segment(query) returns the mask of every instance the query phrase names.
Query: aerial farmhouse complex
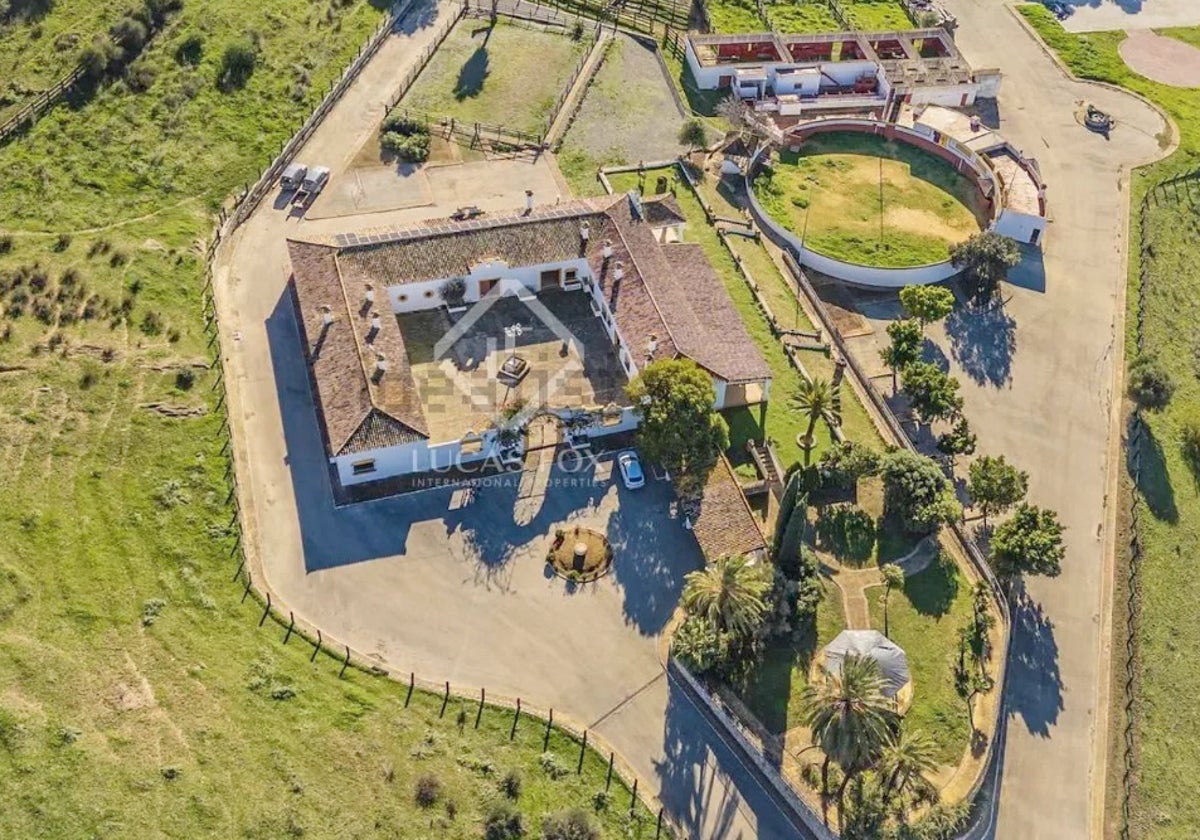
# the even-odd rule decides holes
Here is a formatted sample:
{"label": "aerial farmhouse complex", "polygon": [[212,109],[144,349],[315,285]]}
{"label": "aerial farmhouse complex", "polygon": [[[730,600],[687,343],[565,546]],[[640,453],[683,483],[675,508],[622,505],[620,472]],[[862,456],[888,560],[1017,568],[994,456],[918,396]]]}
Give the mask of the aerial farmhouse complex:
{"label": "aerial farmhouse complex", "polygon": [[439,220],[394,232],[338,235],[327,241],[290,241],[288,245],[304,343],[329,456],[343,485],[445,468],[495,457],[519,458],[521,442],[503,433],[501,420],[545,411],[561,417],[578,442],[636,428],[637,413],[624,396],[624,384],[651,360],[690,358],[713,377],[716,410],[764,402],[770,394],[771,374],[699,245],[683,242],[686,222],[670,197],[643,199],[632,193],[532,209],[523,214],[468,221]]}

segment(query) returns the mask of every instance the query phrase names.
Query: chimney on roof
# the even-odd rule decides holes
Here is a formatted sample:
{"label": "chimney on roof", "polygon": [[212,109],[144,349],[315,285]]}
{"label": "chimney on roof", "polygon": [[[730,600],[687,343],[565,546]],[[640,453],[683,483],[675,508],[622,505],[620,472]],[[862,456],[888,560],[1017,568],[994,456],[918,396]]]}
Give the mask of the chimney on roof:
{"label": "chimney on roof", "polygon": [[372,283],[368,282],[364,285],[366,286],[365,299],[368,305],[374,303],[375,297],[374,289]]}
{"label": "chimney on roof", "polygon": [[322,325],[327,328],[332,325],[334,318],[330,307],[326,305],[320,306]]}
{"label": "chimney on roof", "polygon": [[611,240],[606,239],[603,246],[602,255],[604,261],[608,261],[613,255],[613,250]]}
{"label": "chimney on roof", "polygon": [[590,227],[588,222],[584,221],[580,227],[580,235],[581,239],[585,245],[588,241],[590,236]]}
{"label": "chimney on roof", "polygon": [[531,213],[534,205],[533,198],[533,191],[527,189],[525,192],[525,214],[527,215]]}
{"label": "chimney on roof", "polygon": [[376,352],[376,364],[375,369],[377,377],[381,377],[388,371],[388,361],[386,355],[382,352]]}
{"label": "chimney on roof", "polygon": [[615,266],[613,271],[614,281],[619,281],[623,279],[624,273],[623,262],[618,261]]}
{"label": "chimney on roof", "polygon": [[380,315],[376,311],[371,318],[371,331],[377,333],[381,329],[382,323]]}
{"label": "chimney on roof", "polygon": [[649,338],[647,346],[647,358],[652,357],[658,347],[658,343],[657,336],[652,333]]}

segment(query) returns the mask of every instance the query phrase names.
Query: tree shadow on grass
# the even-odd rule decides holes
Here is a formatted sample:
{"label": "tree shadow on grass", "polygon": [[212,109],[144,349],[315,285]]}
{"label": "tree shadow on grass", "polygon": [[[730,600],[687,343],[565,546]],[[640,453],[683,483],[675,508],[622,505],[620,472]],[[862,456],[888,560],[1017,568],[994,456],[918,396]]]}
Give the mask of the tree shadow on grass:
{"label": "tree shadow on grass", "polygon": [[955,566],[951,560],[940,553],[927,569],[905,580],[903,591],[915,610],[922,615],[938,618],[947,614],[951,608],[956,597],[960,583],[959,575]]}
{"label": "tree shadow on grass", "polygon": [[454,88],[454,96],[457,101],[476,97],[481,94],[487,78],[490,73],[490,59],[488,51],[488,42],[492,33],[492,27],[488,26],[484,31],[484,37],[482,42],[461,67]]}
{"label": "tree shadow on grass", "polygon": [[1176,523],[1180,516],[1174,497],[1174,491],[1167,469],[1164,452],[1161,444],[1148,424],[1142,423],[1142,433],[1135,434],[1131,425],[1129,429],[1129,444],[1126,449],[1127,467],[1153,516],[1158,519],[1170,523]]}
{"label": "tree shadow on grass", "polygon": [[1013,358],[1016,351],[1016,322],[998,299],[983,303],[956,307],[946,320],[945,327],[952,356],[971,379],[977,383],[1000,387],[1011,383]]}
{"label": "tree shadow on grass", "polygon": [[1013,642],[1009,665],[1007,708],[1010,715],[1020,715],[1030,733],[1049,738],[1050,727],[1056,724],[1059,713],[1064,707],[1063,688],[1053,624],[1046,615],[1041,604],[1035,602],[1025,593],[1019,591],[1013,599]]}

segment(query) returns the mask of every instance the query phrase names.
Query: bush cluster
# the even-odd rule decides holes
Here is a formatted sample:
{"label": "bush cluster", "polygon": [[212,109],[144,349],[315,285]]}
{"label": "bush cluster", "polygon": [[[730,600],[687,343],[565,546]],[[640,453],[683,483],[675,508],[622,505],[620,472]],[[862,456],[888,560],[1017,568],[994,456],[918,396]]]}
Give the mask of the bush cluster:
{"label": "bush cluster", "polygon": [[400,115],[394,115],[385,120],[382,128],[381,143],[382,148],[398,157],[403,162],[420,163],[428,160],[430,140],[428,128],[424,125]]}

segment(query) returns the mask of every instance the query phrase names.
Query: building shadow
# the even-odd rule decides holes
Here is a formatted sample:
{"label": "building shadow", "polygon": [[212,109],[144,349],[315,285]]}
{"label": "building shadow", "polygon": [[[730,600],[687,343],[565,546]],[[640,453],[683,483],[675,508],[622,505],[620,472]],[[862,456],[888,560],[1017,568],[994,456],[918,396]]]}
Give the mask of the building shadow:
{"label": "building shadow", "polygon": [[1027,593],[1020,591],[1012,600],[1012,627],[1013,637],[1008,667],[1006,708],[1010,717],[1020,717],[1031,734],[1047,738],[1064,707],[1063,686],[1058,659],[1059,653],[1052,622],[1046,614],[1041,604],[1034,601]]}
{"label": "building shadow", "polygon": [[[410,9],[409,13],[394,23],[393,33],[410,35],[435,23],[439,17],[439,8],[437,2],[425,2]],[[383,9],[391,8],[393,4],[390,0],[369,0],[372,6]]]}
{"label": "building shadow", "polygon": [[1009,270],[1005,279],[1011,285],[1044,294],[1046,290],[1046,277],[1043,251],[1039,246],[1018,243],[1022,257],[1020,262]]}
{"label": "building shadow", "polygon": [[950,348],[950,353],[956,363],[974,382],[999,388],[1011,384],[1013,360],[1017,349],[1016,322],[998,298],[982,303],[969,303],[956,307],[947,318],[944,325]]}

